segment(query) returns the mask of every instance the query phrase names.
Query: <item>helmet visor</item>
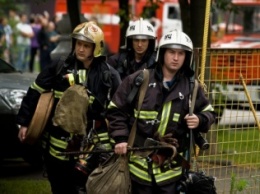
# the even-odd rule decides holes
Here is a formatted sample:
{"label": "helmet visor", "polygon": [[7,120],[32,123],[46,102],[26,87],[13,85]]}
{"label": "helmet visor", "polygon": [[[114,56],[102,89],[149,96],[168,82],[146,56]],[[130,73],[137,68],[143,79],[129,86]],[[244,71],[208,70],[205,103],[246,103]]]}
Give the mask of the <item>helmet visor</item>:
{"label": "helmet visor", "polygon": [[94,43],[94,41],[90,39],[85,36],[81,35],[83,34],[75,33],[74,33],[70,36],[73,38],[84,41],[92,43]]}
{"label": "helmet visor", "polygon": [[192,52],[192,49],[184,45],[176,44],[167,44],[160,47],[163,48],[170,48],[181,49]]}
{"label": "helmet visor", "polygon": [[146,35],[131,35],[133,36],[129,36],[129,38],[134,39],[154,39],[154,37]]}

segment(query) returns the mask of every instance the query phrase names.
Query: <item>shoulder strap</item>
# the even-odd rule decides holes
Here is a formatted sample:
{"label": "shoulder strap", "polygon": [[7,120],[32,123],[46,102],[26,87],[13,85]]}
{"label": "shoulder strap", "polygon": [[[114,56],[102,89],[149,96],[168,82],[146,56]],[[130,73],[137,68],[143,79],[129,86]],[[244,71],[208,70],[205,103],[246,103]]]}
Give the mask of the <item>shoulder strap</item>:
{"label": "shoulder strap", "polygon": [[141,73],[137,75],[135,79],[135,83],[134,86],[129,95],[127,98],[127,103],[128,103],[130,104],[133,100],[137,93],[139,88],[144,80],[144,71],[141,72]]}
{"label": "shoulder strap", "polygon": [[189,113],[192,114],[193,114],[195,103],[197,95],[198,88],[199,84],[197,80],[195,78],[194,82],[194,86],[192,94],[190,108],[189,109]]}
{"label": "shoulder strap", "polygon": [[141,87],[139,91],[139,95],[137,111],[137,116],[132,127],[128,140],[128,146],[131,147],[133,146],[134,141],[136,133],[136,128],[137,120],[139,116],[140,111],[143,101],[148,85],[149,81],[149,71],[146,69],[144,69],[143,72],[143,81]]}

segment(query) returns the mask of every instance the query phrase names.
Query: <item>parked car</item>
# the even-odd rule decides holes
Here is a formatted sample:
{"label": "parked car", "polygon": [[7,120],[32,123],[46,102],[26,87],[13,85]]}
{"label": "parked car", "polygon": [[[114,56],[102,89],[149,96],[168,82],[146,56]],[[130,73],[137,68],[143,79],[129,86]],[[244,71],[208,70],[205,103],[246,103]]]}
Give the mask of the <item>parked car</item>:
{"label": "parked car", "polygon": [[0,123],[1,127],[0,144],[0,161],[6,158],[22,157],[25,161],[31,163],[29,164],[37,165],[41,163],[41,157],[39,153],[40,146],[36,145],[30,146],[32,145],[23,144],[19,141],[18,136],[18,131],[19,129],[16,123],[16,116],[19,110],[23,97],[25,96],[29,86],[32,84],[36,77],[36,74],[32,73],[23,73],[18,71],[12,66],[4,60],[0,58]]}

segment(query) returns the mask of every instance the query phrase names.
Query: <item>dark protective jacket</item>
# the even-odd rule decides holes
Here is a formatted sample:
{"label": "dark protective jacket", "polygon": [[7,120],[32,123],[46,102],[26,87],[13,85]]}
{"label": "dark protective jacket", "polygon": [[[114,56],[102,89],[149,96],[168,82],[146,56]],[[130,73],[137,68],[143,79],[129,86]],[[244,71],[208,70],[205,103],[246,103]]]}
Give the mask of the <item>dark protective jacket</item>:
{"label": "dark protective jacket", "polygon": [[154,51],[148,51],[139,63],[136,62],[134,57],[134,53],[130,51],[124,50],[112,56],[110,56],[107,60],[107,62],[116,69],[119,73],[122,80],[127,76],[137,71],[137,70],[141,70],[145,68],[148,69],[150,69],[154,67],[154,63],[156,58],[156,52]]}
{"label": "dark protective jacket", "polygon": [[[135,142],[135,146],[142,146],[146,138],[154,138],[155,132],[159,132],[161,136],[172,133],[174,138],[178,140],[179,145],[178,152],[184,154],[189,148],[189,138],[187,138],[189,130],[184,119],[185,115],[189,113],[189,96],[191,91],[190,86],[190,78],[186,77],[181,74],[177,76],[172,86],[168,88],[164,86],[161,73],[155,69],[150,69],[149,83],[137,122],[137,132]],[[141,70],[125,78],[113,97],[108,109],[109,133],[116,143],[127,142],[129,131],[137,115],[137,107],[138,97],[136,96],[132,103],[128,103],[126,99],[134,86],[135,82],[135,77],[140,74]],[[177,180],[181,174],[181,167],[174,160],[171,165],[167,164],[162,167],[160,167],[154,163],[148,165],[147,159],[138,157],[132,154],[130,158],[129,165],[132,178],[144,184],[150,184],[152,180],[149,171],[153,173],[156,181],[159,185],[171,182]],[[194,112],[199,118],[200,122],[199,127],[193,130],[206,133],[210,128],[211,124],[215,122],[215,114],[211,105],[205,95],[202,87],[199,87],[195,104]],[[152,167],[152,170],[147,168]]]}
{"label": "dark protective jacket", "polygon": [[[24,98],[19,112],[17,116],[17,123],[23,126],[28,126],[34,113],[39,97],[42,92],[53,90],[55,95],[55,99],[53,108],[45,129],[45,136],[47,139],[47,148],[52,156],[62,160],[69,160],[69,158],[64,156],[58,156],[57,153],[64,152],[68,146],[68,141],[72,135],[59,127],[55,127],[52,122],[52,118],[54,114],[55,108],[64,91],[74,82],[77,84],[83,84],[87,86],[89,98],[89,105],[87,114],[88,126],[87,132],[91,128],[94,120],[96,121],[96,129],[100,134],[100,139],[104,140],[104,142],[109,142],[107,134],[107,128],[105,120],[105,112],[111,96],[112,96],[121,82],[119,75],[114,68],[110,66],[105,62],[103,57],[94,58],[90,67],[90,69],[84,69],[83,64],[79,61],[78,61],[73,57],[65,62],[61,61],[54,61],[52,65],[40,72],[34,83],[29,87],[27,94]],[[76,73],[76,77],[72,76]],[[71,103],[77,103],[76,101]]]}

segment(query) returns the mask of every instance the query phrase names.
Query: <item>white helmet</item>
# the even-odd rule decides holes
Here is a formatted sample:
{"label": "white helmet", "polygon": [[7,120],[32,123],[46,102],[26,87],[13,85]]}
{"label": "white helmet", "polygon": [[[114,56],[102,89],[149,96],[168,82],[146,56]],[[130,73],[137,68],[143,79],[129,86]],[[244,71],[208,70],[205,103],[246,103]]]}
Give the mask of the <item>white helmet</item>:
{"label": "white helmet", "polygon": [[104,48],[104,36],[103,32],[99,26],[94,22],[86,22],[82,23],[77,26],[76,26],[71,35],[72,38],[85,41],[87,42],[94,43],[95,45],[95,47],[93,55],[95,57],[101,56],[102,53]]}
{"label": "white helmet", "polygon": [[[182,49],[188,51],[192,53],[193,51],[193,45],[191,40],[188,35],[181,31],[177,30],[172,30],[162,36],[159,43],[157,52],[156,61],[158,61],[161,49],[162,48],[173,48]],[[192,56],[191,54],[191,58],[192,60]]]}
{"label": "white helmet", "polygon": [[143,20],[143,18],[140,18],[140,19],[133,22],[128,26],[126,33],[126,46],[125,44],[126,48],[128,43],[127,39],[156,39],[156,35],[155,30],[153,26],[150,22]]}

